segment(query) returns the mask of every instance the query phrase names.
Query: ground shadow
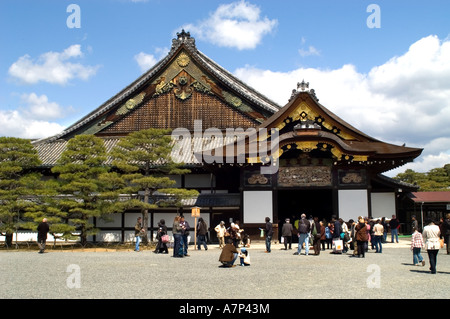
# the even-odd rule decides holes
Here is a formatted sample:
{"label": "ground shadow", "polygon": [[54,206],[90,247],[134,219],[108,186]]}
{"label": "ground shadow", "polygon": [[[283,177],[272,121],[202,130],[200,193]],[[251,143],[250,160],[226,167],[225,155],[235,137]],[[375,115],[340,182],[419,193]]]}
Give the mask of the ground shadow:
{"label": "ground shadow", "polygon": [[[412,269],[409,271],[413,272],[422,273],[431,274],[430,270],[420,270]],[[437,274],[450,274],[450,272],[442,271],[436,271]]]}

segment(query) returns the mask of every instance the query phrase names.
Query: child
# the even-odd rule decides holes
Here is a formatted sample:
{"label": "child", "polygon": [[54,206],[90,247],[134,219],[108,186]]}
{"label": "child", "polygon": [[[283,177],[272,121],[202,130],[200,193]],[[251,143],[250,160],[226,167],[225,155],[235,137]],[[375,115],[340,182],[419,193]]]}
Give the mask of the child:
{"label": "child", "polygon": [[413,262],[415,266],[425,265],[425,261],[424,261],[422,256],[421,255],[421,251],[422,247],[424,247],[423,237],[416,227],[415,226],[412,236],[411,245],[411,249],[413,252]]}
{"label": "child", "polygon": [[329,222],[328,225],[325,229],[326,241],[327,245],[327,249],[330,249],[330,247],[332,244],[332,236],[330,224]]}
{"label": "child", "polygon": [[239,256],[240,258],[240,266],[250,266],[250,256],[246,248],[241,248]]}

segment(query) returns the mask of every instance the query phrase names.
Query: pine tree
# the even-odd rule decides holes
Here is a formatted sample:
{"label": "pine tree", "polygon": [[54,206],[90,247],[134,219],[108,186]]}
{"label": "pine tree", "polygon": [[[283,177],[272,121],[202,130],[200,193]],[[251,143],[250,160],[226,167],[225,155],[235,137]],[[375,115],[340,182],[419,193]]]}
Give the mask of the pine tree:
{"label": "pine tree", "polygon": [[66,220],[67,224],[73,228],[67,229],[63,237],[68,238],[73,238],[73,236],[79,236],[82,245],[86,244],[88,235],[95,235],[98,231],[90,221],[93,217],[101,217],[109,212],[105,209],[106,202],[104,197],[104,193],[107,189],[104,180],[100,176],[107,173],[110,169],[104,164],[107,158],[105,146],[102,139],[91,135],[78,135],[69,140],[66,149],[62,154],[56,165],[52,168],[52,172],[58,174],[59,185],[57,189],[59,194],[56,203],[58,208]]}
{"label": "pine tree", "polygon": [[34,204],[31,199],[34,194],[33,187],[35,181],[39,179],[39,174],[33,173],[32,169],[40,164],[40,160],[36,151],[29,140],[11,137],[0,137],[0,229],[0,233],[6,237],[6,244],[11,247],[13,233],[21,227],[23,214],[26,209]]}
{"label": "pine tree", "polygon": [[[171,142],[170,130],[158,129],[148,129],[131,133],[126,137],[121,140],[111,153],[113,160],[113,165],[123,172],[125,177],[144,194],[142,203],[138,205],[141,209],[144,229],[148,229],[149,223],[149,209],[154,209],[163,206],[181,207],[181,199],[197,196],[198,192],[194,190],[188,190],[173,187],[176,182],[166,176],[172,174],[180,175],[189,173],[190,170],[181,168],[182,163],[174,163],[171,158],[172,147]],[[144,243],[149,242],[146,234],[143,238]]]}

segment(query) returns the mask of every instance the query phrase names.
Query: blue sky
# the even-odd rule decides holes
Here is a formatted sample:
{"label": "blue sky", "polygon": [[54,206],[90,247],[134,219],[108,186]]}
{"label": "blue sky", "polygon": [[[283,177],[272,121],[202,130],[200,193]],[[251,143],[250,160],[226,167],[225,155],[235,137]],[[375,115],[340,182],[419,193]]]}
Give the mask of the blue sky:
{"label": "blue sky", "polygon": [[[442,0],[418,1],[389,0],[267,1],[242,0],[230,1],[195,0],[187,1],[139,0],[37,0],[0,0],[0,136],[39,138],[56,134],[110,98],[138,77],[169,51],[172,39],[183,27],[195,38],[198,49],[241,79],[281,105],[286,103],[297,82],[305,79],[316,92],[322,104],[364,132],[387,142],[425,148],[423,155],[414,162],[387,174],[392,175],[407,168],[425,172],[450,162],[450,11],[450,2]],[[67,19],[75,12],[67,9],[70,4],[78,4],[80,28],[68,28]],[[370,28],[367,22],[376,12],[380,28]],[[370,4],[378,5],[379,12],[367,10]]]}

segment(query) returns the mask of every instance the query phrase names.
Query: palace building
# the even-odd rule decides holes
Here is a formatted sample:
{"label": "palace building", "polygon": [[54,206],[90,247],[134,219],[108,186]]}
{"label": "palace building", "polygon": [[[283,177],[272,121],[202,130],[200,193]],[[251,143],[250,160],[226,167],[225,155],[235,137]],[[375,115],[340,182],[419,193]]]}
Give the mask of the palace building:
{"label": "palace building", "polygon": [[[93,134],[103,139],[108,150],[112,149],[122,137],[131,132],[151,128],[162,128],[185,132],[182,142],[190,144],[173,155],[191,171],[190,175],[172,176],[178,187],[197,189],[200,195],[185,202],[181,211],[193,227],[192,207],[199,207],[203,218],[210,228],[211,240],[215,239],[214,227],[222,220],[228,225],[237,220],[249,235],[257,237],[266,216],[275,224],[287,218],[298,217],[302,213],[328,220],[335,215],[345,220],[356,219],[359,215],[376,217],[401,215],[401,201],[405,194],[418,190],[410,185],[399,183],[383,175],[387,171],[412,161],[421,154],[422,149],[389,144],[371,137],[352,126],[320,104],[314,90],[304,81],[298,84],[287,104],[281,107],[238,79],[196,48],[195,39],[183,30],[172,41],[171,51],[162,60],[124,89],[58,135],[32,142],[43,163],[42,170],[50,170],[64,150],[68,140],[78,134]],[[129,211],[116,215],[112,222],[94,221],[101,232],[92,240],[101,241],[126,241],[133,237],[137,211]],[[162,208],[150,212],[150,231],[154,234],[159,220],[163,218],[170,229],[174,217],[181,210],[173,208]]]}

